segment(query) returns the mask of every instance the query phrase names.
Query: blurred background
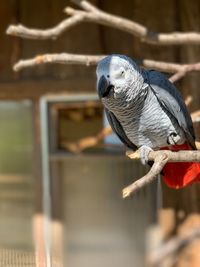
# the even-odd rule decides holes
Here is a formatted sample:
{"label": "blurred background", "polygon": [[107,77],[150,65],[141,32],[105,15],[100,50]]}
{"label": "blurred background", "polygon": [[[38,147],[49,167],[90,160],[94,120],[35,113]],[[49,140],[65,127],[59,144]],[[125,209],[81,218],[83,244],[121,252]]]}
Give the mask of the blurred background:
{"label": "blurred background", "polygon": [[[129,199],[123,200],[120,193],[124,187],[142,176],[148,170],[138,162],[125,158],[125,148],[114,135],[108,135],[101,132],[107,123],[95,89],[95,67],[71,65],[43,65],[13,73],[12,65],[21,58],[28,58],[45,53],[104,54],[117,53],[124,54],[137,59],[152,59],[162,61],[192,63],[200,60],[200,45],[170,46],[149,45],[129,34],[110,28],[90,23],[81,23],[55,40],[30,40],[5,35],[7,25],[20,23],[33,28],[51,28],[67,17],[62,11],[67,5],[74,6],[68,0],[8,0],[0,2],[0,185],[0,266],[30,266],[111,267],[142,267],[147,265],[147,255],[154,247],[174,237],[180,236],[200,224],[199,207],[200,186],[196,185],[177,191],[167,188],[160,180],[149,186]],[[200,31],[200,2],[196,0],[189,1],[185,0],[133,0],[115,1],[94,0],[90,2],[105,11],[146,25],[150,29],[160,32],[185,31]],[[200,267],[199,251],[200,245],[199,239],[180,251],[172,261],[163,261],[161,266]],[[193,100],[189,108],[194,111],[200,107],[199,73],[190,73],[177,84],[184,96],[193,95]],[[90,147],[80,146],[80,140],[93,141],[93,136],[99,141]],[[195,129],[199,140],[198,122]]]}

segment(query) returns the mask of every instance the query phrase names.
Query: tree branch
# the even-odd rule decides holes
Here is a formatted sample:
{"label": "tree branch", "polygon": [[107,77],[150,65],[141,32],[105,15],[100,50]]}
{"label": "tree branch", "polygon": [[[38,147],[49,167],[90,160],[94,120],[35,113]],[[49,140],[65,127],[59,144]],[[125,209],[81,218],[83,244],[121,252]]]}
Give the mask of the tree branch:
{"label": "tree branch", "polygon": [[[200,160],[200,151],[184,151],[174,152],[167,150],[164,150],[160,151],[153,151],[149,153],[149,158],[148,156],[149,161],[154,161],[154,163],[150,170],[147,174],[130,185],[123,189],[122,194],[123,198],[125,198],[136,192],[156,179],[157,179],[158,174],[160,174],[160,173],[167,162],[199,162]],[[138,151],[134,152],[127,152],[127,156],[132,159],[139,159],[140,155]]]}
{"label": "tree branch", "polygon": [[[130,20],[109,14],[102,11],[87,1],[83,0],[72,0],[75,4],[82,8],[82,10],[75,9],[70,7],[66,7],[65,11],[70,17],[60,22],[59,24],[52,28],[44,30],[34,29],[30,29],[20,24],[18,25],[10,25],[5,33],[23,38],[36,39],[46,39],[50,38],[55,39],[64,32],[82,22],[93,22],[116,28],[126,32],[128,32],[138,37],[147,43],[160,44],[164,44],[171,45],[169,44],[200,43],[200,33],[177,33],[163,34],[149,31],[146,27]],[[95,65],[104,56],[90,55],[76,55],[63,53],[61,54],[51,54],[41,55],[31,59],[21,60],[14,65],[13,70],[18,71],[27,67],[32,67],[36,65],[50,63],[73,64]],[[170,79],[173,83],[185,76],[188,72],[200,70],[200,63],[186,64],[181,64],[161,62],[152,60],[145,59],[140,61],[140,64],[147,68],[152,68],[164,72],[175,73]]]}
{"label": "tree branch", "polygon": [[110,136],[108,135],[112,134],[112,130],[110,126],[103,128],[98,134],[94,136],[90,136],[83,138],[82,138],[76,142],[64,142],[63,141],[62,146],[67,149],[71,152],[76,154],[81,152],[86,149],[92,147],[96,145],[107,136]]}
{"label": "tree branch", "polygon": [[78,10],[68,7],[65,10],[66,13],[71,16],[71,17],[64,20],[60,23],[54,27],[49,29],[44,30],[36,29],[30,29],[22,25],[10,25],[7,30],[6,33],[10,35],[18,36],[23,38],[44,40],[45,39],[55,39],[63,33],[73,27],[82,22],[91,22],[118,29],[133,35],[139,38],[143,42],[150,44],[159,45],[173,45],[196,44],[200,44],[200,33],[196,32],[184,32],[160,33],[150,30],[145,26],[138,23],[118,16],[112,15],[108,13],[102,11],[87,1],[83,0],[74,0],[72,1],[84,10]]}
{"label": "tree branch", "polygon": [[172,254],[176,254],[178,252],[182,249],[191,244],[196,239],[200,237],[200,228],[197,228],[195,229],[183,236],[181,236],[175,237],[166,242],[153,252],[152,251],[148,257],[147,261],[150,265],[151,266],[158,266],[164,260],[168,257],[172,255]]}
{"label": "tree branch", "polygon": [[189,64],[182,65],[182,67],[178,70],[177,71],[174,75],[170,77],[170,81],[174,83],[175,82],[183,78],[188,72],[195,71],[199,71],[200,69],[200,63],[198,62],[199,63]]}
{"label": "tree branch", "polygon": [[11,25],[7,28],[6,33],[6,34],[19,37],[26,39],[32,39],[41,40],[52,39],[54,40],[64,32],[75,26],[79,24],[83,21],[82,16],[79,14],[66,19],[62,21],[57,25],[55,27],[43,30],[41,29],[33,29],[26,27],[25,26],[21,24],[15,25]]}
{"label": "tree branch", "polygon": [[185,100],[185,103],[187,107],[189,107],[193,100],[193,97],[190,95],[188,95]]}
{"label": "tree branch", "polygon": [[[66,53],[62,53],[60,54],[47,54],[39,55],[33,58],[18,61],[13,67],[14,71],[19,71],[25,68],[32,67],[43,64],[50,64],[54,63],[65,64],[74,64],[90,66],[91,65],[95,65],[106,55],[81,55]],[[151,68],[164,72],[172,73],[176,72],[178,73],[183,71],[184,69],[184,74],[185,76],[187,72],[194,71],[200,71],[200,64],[199,62],[194,64],[184,64],[170,63],[158,61],[151,60],[147,59],[142,59],[144,60],[138,60],[138,64],[142,65],[145,68]],[[174,82],[173,76],[169,79],[173,82]]]}
{"label": "tree branch", "polygon": [[129,197],[131,195],[147,185],[155,180],[162,170],[165,165],[168,161],[168,156],[164,152],[158,155],[154,158],[154,163],[149,171],[146,175],[141,178],[137,180],[133,183],[123,189],[122,194],[123,198]]}
{"label": "tree branch", "polygon": [[196,110],[198,111],[195,111],[191,113],[191,117],[193,122],[199,122],[200,120],[200,110]]}
{"label": "tree branch", "polygon": [[[149,153],[148,160],[151,161],[155,161],[156,157],[157,157],[164,154],[167,155],[168,159],[168,162],[200,162],[200,151],[196,150],[182,150],[177,152],[173,152],[169,150],[159,150],[157,151],[153,151]],[[129,151],[125,154],[131,159],[135,159],[133,160],[140,159],[140,154],[138,150],[135,152]]]}
{"label": "tree branch", "polygon": [[90,66],[91,65],[95,65],[105,56],[91,55],[83,55],[64,53],[60,53],[62,54],[49,54],[39,55],[33,58],[18,61],[13,67],[14,72],[15,71],[19,71],[25,68],[32,67],[43,64],[51,64],[55,63],[64,64],[74,64]]}

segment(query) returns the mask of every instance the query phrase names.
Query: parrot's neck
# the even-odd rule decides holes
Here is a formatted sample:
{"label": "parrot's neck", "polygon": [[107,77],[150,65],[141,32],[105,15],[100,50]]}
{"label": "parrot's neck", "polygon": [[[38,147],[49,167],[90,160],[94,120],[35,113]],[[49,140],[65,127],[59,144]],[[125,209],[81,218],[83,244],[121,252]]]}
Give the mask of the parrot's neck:
{"label": "parrot's neck", "polygon": [[102,99],[103,103],[108,110],[112,111],[115,115],[117,118],[127,116],[131,111],[131,114],[138,114],[143,111],[142,110],[145,103],[146,98],[148,94],[147,72],[144,70],[140,69],[131,81],[125,90],[119,96]]}
{"label": "parrot's neck", "polygon": [[146,85],[144,84],[143,83],[140,91],[139,94],[135,95],[132,93],[131,93],[133,89],[131,87],[129,91],[127,91],[127,94],[118,98],[113,101],[112,101],[106,105],[108,109],[114,113],[116,117],[123,119],[129,117],[130,112],[131,113],[133,118],[135,113],[135,117],[136,116],[142,112],[148,93],[148,90]]}

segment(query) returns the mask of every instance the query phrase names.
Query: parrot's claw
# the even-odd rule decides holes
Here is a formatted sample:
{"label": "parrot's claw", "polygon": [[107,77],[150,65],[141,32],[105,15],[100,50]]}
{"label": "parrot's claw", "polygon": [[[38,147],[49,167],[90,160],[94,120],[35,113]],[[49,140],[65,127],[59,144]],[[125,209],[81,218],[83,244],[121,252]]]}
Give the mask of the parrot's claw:
{"label": "parrot's claw", "polygon": [[181,138],[179,135],[174,132],[173,132],[168,136],[167,141],[167,143],[170,145],[176,145],[179,141]]}
{"label": "parrot's claw", "polygon": [[148,156],[151,151],[153,151],[151,148],[145,145],[144,145],[140,147],[139,150],[141,163],[144,165],[148,163],[149,159],[148,161]]}

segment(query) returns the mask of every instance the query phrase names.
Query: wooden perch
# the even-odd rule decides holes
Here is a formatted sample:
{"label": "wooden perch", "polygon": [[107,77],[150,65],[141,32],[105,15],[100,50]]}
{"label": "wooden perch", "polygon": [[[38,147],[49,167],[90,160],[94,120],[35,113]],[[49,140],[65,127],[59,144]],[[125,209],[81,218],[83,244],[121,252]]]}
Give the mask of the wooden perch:
{"label": "wooden perch", "polygon": [[168,161],[168,155],[164,153],[164,150],[163,153],[159,154],[155,157],[154,158],[154,163],[149,171],[146,175],[141,178],[137,180],[133,183],[123,189],[122,194],[123,198],[129,197],[131,195],[139,190],[143,187],[154,181],[160,173],[165,165]]}
{"label": "wooden perch", "polygon": [[87,1],[83,0],[73,0],[73,2],[83,10],[74,9],[70,7],[66,7],[65,11],[70,17],[64,20],[54,27],[49,29],[44,30],[36,29],[30,29],[22,25],[12,25],[8,27],[6,33],[12,35],[30,39],[38,39],[42,40],[47,39],[55,39],[63,33],[73,27],[82,22],[91,22],[118,29],[133,35],[139,38],[143,42],[150,44],[159,45],[172,45],[195,44],[200,44],[200,33],[196,32],[184,32],[160,33],[153,31],[149,29],[145,26],[133,21],[114,15],[104,12],[99,9]]}
{"label": "wooden perch", "polygon": [[[156,179],[157,179],[158,173],[159,175],[167,162],[199,162],[200,160],[200,151],[184,151],[174,152],[167,150],[160,150],[158,151],[153,151],[149,153],[149,158],[148,156],[149,161],[154,161],[154,163],[151,168],[149,172],[144,176],[125,188],[124,188],[122,192],[123,198],[125,198],[136,192]],[[127,156],[132,159],[139,159],[140,157],[139,152],[137,151],[135,152],[127,152]]]}
{"label": "wooden perch", "polygon": [[[30,59],[21,60],[16,63],[13,67],[14,72],[15,71],[19,71],[25,68],[37,66],[43,64],[50,64],[54,63],[63,64],[75,64],[88,66],[95,65],[106,55],[82,55],[66,53],[62,53],[60,54],[48,54],[40,55]],[[195,71],[200,71],[200,63],[190,64],[180,64],[157,61],[146,59],[137,62],[145,68],[155,69],[164,72],[174,73],[178,73],[185,69],[184,74],[185,76],[188,72]],[[173,82],[177,81],[178,80],[175,76],[176,74],[169,79]]]}
{"label": "wooden perch", "polygon": [[50,64],[54,63],[65,64],[74,64],[90,66],[91,65],[95,65],[105,56],[101,55],[102,56],[94,55],[81,55],[65,53],[60,53],[62,54],[48,54],[40,55],[30,59],[22,60],[21,60],[14,65],[13,68],[14,71],[19,71],[25,68],[32,67],[43,64]]}
{"label": "wooden perch", "polygon": [[153,267],[154,266],[159,266],[159,264],[163,262],[166,258],[175,254],[181,250],[182,249],[189,245],[193,242],[198,238],[200,238],[200,228],[198,227],[183,236],[179,236],[171,239],[168,241],[164,243],[154,251],[150,253],[150,254],[147,259],[148,264]]}
{"label": "wooden perch", "polygon": [[[82,10],[74,9],[70,7],[66,7],[65,11],[70,17],[60,22],[59,24],[52,28],[44,30],[28,28],[22,25],[10,25],[5,33],[24,38],[41,40],[50,38],[55,39],[64,32],[82,22],[92,22],[119,29],[134,35],[141,39],[143,41],[152,44],[170,45],[173,44],[200,44],[200,33],[188,32],[190,33],[172,33],[166,34],[149,31],[145,26],[121,17],[115,16],[102,11],[87,1],[83,0],[73,0],[74,3],[79,6]],[[21,60],[15,64],[13,68],[16,72],[28,67],[33,67],[42,64],[54,63],[67,64],[77,64],[89,66],[90,65],[96,65],[105,55],[77,55],[66,53],[59,54],[48,54],[40,55],[30,59]],[[144,59],[137,63],[146,68],[150,68],[169,73],[176,73],[169,79],[173,82],[177,81],[184,77],[188,72],[195,71],[200,71],[200,62],[189,64],[180,64],[163,62],[146,59]]]}

